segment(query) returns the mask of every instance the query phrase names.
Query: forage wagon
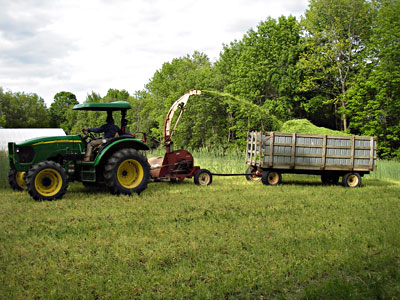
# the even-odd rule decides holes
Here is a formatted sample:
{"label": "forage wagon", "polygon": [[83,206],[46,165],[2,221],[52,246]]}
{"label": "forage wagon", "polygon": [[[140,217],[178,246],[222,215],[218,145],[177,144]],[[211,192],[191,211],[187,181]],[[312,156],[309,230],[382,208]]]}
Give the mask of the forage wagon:
{"label": "forage wagon", "polygon": [[361,179],[364,175],[376,170],[376,138],[372,137],[354,136],[336,136],[270,132],[248,132],[246,152],[246,162],[249,166],[247,170],[247,180],[260,180],[267,185],[277,185],[281,183],[283,173],[320,175],[322,183],[327,184],[338,184],[340,176],[342,179],[342,185],[346,187],[359,187],[361,184]]}

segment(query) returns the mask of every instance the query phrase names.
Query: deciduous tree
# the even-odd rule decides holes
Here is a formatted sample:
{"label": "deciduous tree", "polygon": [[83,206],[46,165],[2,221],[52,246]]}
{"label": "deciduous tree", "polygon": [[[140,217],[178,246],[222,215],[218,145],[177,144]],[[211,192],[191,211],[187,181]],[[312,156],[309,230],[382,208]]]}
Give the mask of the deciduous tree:
{"label": "deciduous tree", "polygon": [[356,72],[363,64],[363,53],[366,41],[369,37],[371,25],[371,7],[370,2],[363,0],[311,0],[303,22],[306,39],[306,50],[302,56],[300,65],[305,75],[301,85],[301,90],[308,92],[315,91],[322,101],[330,100],[337,104],[337,112],[341,115],[342,123],[342,129],[346,130],[348,126],[346,111],[347,103],[347,97],[346,93],[354,81]]}

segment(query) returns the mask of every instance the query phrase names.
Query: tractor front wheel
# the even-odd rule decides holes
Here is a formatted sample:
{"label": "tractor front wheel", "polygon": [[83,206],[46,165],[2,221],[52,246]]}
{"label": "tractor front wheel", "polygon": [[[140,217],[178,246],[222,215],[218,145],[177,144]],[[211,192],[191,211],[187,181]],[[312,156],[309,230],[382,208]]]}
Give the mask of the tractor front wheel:
{"label": "tractor front wheel", "polygon": [[26,178],[27,189],[32,198],[36,200],[48,200],[61,199],[65,193],[68,187],[68,183],[67,176],[64,170],[61,165],[53,161],[45,161],[37,164],[32,167],[27,173]]}
{"label": "tractor front wheel", "polygon": [[124,194],[129,195],[135,192],[139,194],[147,187],[150,175],[150,167],[145,157],[141,153],[134,149],[126,148],[128,149],[123,149],[116,152],[110,157],[105,167],[104,176],[106,184],[109,188],[112,194]]}
{"label": "tractor front wheel", "polygon": [[24,179],[26,172],[22,171],[23,172],[19,172],[14,169],[10,169],[8,176],[8,179],[10,187],[14,190],[18,191],[22,191],[26,189],[26,183]]}

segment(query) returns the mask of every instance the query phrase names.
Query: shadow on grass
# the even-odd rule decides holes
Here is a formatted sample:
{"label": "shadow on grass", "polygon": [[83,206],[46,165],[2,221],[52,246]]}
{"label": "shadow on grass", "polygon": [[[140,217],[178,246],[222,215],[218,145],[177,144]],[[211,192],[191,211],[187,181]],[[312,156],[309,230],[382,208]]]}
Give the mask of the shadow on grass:
{"label": "shadow on grass", "polygon": [[316,280],[312,282],[304,288],[304,293],[302,299],[396,299],[400,294],[400,256],[388,253],[385,255],[376,255],[372,257],[360,257],[355,261],[350,261],[341,268],[333,273]]}
{"label": "shadow on grass", "polygon": [[[323,184],[322,182],[314,180],[309,180],[302,179],[298,180],[294,179],[287,179],[289,180],[284,180],[282,181],[282,185],[303,186],[335,186],[342,187],[341,181],[338,182],[338,184]],[[364,179],[366,180],[362,180],[362,184],[361,187],[387,187],[399,185],[394,182],[382,180],[374,179]]]}
{"label": "shadow on grass", "polygon": [[[68,192],[75,192],[89,194],[99,194],[110,193],[109,188],[103,183],[84,184],[80,182],[72,182],[69,187]],[[183,186],[194,185],[193,181],[187,180],[183,182],[160,181],[158,182],[150,181],[147,186],[147,188],[142,192],[146,192],[149,189],[166,190],[170,189],[175,186]]]}

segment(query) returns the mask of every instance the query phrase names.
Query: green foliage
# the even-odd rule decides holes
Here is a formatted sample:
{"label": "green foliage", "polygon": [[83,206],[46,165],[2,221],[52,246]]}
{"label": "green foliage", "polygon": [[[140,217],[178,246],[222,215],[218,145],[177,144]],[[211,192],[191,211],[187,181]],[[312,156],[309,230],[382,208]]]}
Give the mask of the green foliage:
{"label": "green foliage", "polygon": [[250,29],[240,42],[233,43],[229,46],[225,46],[219,60],[216,64],[216,68],[226,84],[224,90],[230,93],[241,97],[263,106],[280,119],[287,119],[293,116],[299,108],[299,98],[296,94],[299,80],[299,73],[296,66],[300,53],[300,26],[294,17],[282,17],[277,20],[269,18],[258,25],[256,30]]}
{"label": "green foliage", "polygon": [[64,129],[64,131],[69,132],[71,131],[72,127],[76,120],[69,120],[68,117],[71,117],[70,113],[74,105],[79,104],[77,100],[75,95],[69,92],[64,91],[57,93],[54,97],[54,101],[51,105],[49,109],[49,113],[51,120],[51,127],[59,128],[60,127]]}
{"label": "green foliage", "polygon": [[[246,144],[247,132],[252,130],[267,131],[277,130],[280,127],[281,123],[267,108],[255,104],[238,96],[234,96],[228,93],[204,90],[204,95],[211,95],[217,101],[224,104],[227,116],[228,134],[228,144],[230,141],[230,147],[234,149],[238,147],[244,149]],[[214,146],[226,146],[223,140],[219,140]]]}
{"label": "green foliage", "polygon": [[340,131],[338,131],[322,127],[319,127],[313,124],[308,120],[304,119],[298,119],[296,120],[291,120],[284,123],[280,129],[280,132],[287,133],[292,133],[315,134],[328,135],[345,136],[350,134]]}
{"label": "green foliage", "polygon": [[371,3],[364,0],[311,0],[302,23],[306,34],[305,41],[305,50],[301,58],[299,65],[305,75],[300,87],[302,91],[324,96],[319,106],[323,106],[325,101],[330,100],[334,101],[336,113],[341,115],[343,124],[342,129],[346,130],[348,125],[346,112],[347,100],[346,93],[350,86],[358,69],[363,63],[363,52],[366,40],[370,34],[371,20]]}
{"label": "green foliage", "polygon": [[44,100],[36,94],[14,93],[10,91],[4,92],[0,86],[0,123],[3,127],[10,128],[40,128],[49,126],[50,120]]}
{"label": "green foliage", "polygon": [[128,101],[129,96],[130,96],[128,92],[125,90],[109,89],[106,96],[102,98],[100,102],[106,102],[104,103],[119,101]]}
{"label": "green foliage", "polygon": [[350,127],[353,131],[369,135],[377,136],[379,141],[378,146],[378,152],[381,157],[390,157],[397,156],[396,151],[400,146],[400,35],[400,1],[381,1],[380,8],[376,16],[376,19],[371,38],[367,44],[370,63],[361,69],[357,78],[357,82],[348,93],[349,101],[348,110],[352,117]]}

